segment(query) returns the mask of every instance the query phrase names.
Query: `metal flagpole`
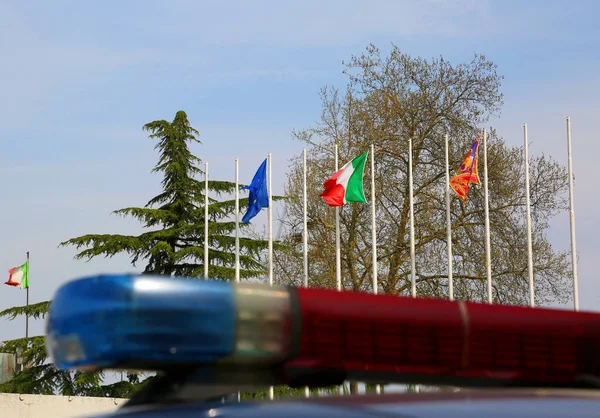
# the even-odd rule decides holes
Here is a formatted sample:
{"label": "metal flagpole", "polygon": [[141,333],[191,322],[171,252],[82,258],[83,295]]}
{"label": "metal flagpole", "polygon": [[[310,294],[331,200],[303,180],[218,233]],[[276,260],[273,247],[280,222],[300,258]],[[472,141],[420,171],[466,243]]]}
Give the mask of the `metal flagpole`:
{"label": "metal flagpole", "polygon": [[236,156],[235,161],[235,281],[238,282],[240,281],[240,260],[239,233],[239,166],[238,159]]}
{"label": "metal flagpole", "polygon": [[488,184],[487,154],[487,134],[485,128],[483,130],[484,165],[484,192],[485,224],[485,232],[486,254],[487,283],[488,303],[493,303],[492,288],[491,261],[490,227],[489,222],[489,207]]}
{"label": "metal flagpole", "polygon": [[415,254],[414,231],[414,213],[413,190],[412,153],[412,139],[409,135],[408,144],[408,160],[409,168],[408,166],[409,184],[409,201],[410,221],[409,225],[410,229],[410,248],[411,270],[411,293],[412,297],[416,297],[416,277]]}
{"label": "metal flagpole", "polygon": [[303,266],[304,278],[303,283],[304,287],[308,287],[308,239],[307,216],[307,164],[306,149],[303,149],[303,232]]}
{"label": "metal flagpole", "polygon": [[[341,257],[340,234],[340,222],[339,207],[335,206],[335,211],[336,237],[336,278],[337,290],[341,291],[342,287],[341,274]],[[335,147],[335,172],[339,171],[338,150],[338,145],[336,140]],[[344,385],[342,384],[339,388],[340,395],[343,395]]]}
{"label": "metal flagpole", "polygon": [[[30,254],[28,250],[26,254],[27,278],[26,299],[26,306],[29,306],[29,287],[30,267]],[[28,338],[28,318],[29,318],[28,314],[26,314],[25,338]]]}
{"label": "metal flagpole", "polygon": [[[408,167],[409,181],[409,200],[410,222],[409,224],[410,228],[410,247],[411,269],[411,294],[413,298],[416,297],[416,270],[415,253],[414,230],[414,219],[413,184],[413,179],[412,164],[413,160],[412,155],[412,139],[409,135],[408,149],[409,169]],[[420,392],[420,385],[415,385],[415,392]]]}
{"label": "metal flagpole", "polygon": [[373,293],[378,294],[378,286],[377,243],[376,218],[375,186],[375,176],[374,153],[374,146],[375,145],[371,144],[371,198],[372,225],[372,283]]}
{"label": "metal flagpole", "polygon": [[[235,225],[235,281],[238,282],[240,281],[240,273],[239,250],[240,252],[239,243],[239,166],[238,159],[236,156],[235,161]],[[241,402],[241,394],[238,390],[237,395],[237,399],[238,403]]]}
{"label": "metal flagpole", "polygon": [[[303,274],[303,286],[308,288],[308,239],[307,216],[307,164],[306,149],[303,149]],[[307,385],[305,388],[305,397],[309,398],[310,394],[310,389]]]}
{"label": "metal flagpole", "polygon": [[574,304],[574,308],[577,312],[579,309],[578,286],[577,263],[577,254],[576,245],[575,224],[574,201],[573,178],[571,143],[571,118],[567,116],[567,132],[568,154],[569,187],[570,209],[570,230],[571,244],[572,266],[573,290]]}
{"label": "metal flagpole", "polygon": [[524,132],[524,160],[525,180],[526,202],[527,239],[528,255],[528,270],[529,284],[530,306],[535,307],[535,302],[534,275],[533,264],[532,239],[531,211],[530,204],[530,195],[529,172],[528,135],[527,123],[523,124]]}
{"label": "metal flagpole", "polygon": [[208,195],[208,162],[205,162],[205,207],[204,214],[205,218],[204,233],[204,278],[207,279],[208,277],[208,269],[209,259],[208,254],[209,250],[208,241],[208,202],[209,204]]}
{"label": "metal flagpole", "polygon": [[[340,222],[339,207],[335,207],[335,212],[336,234],[336,278],[337,290],[342,290],[341,271],[341,257],[340,234]],[[338,154],[338,145],[336,142],[335,147],[335,172],[339,171]]]}
{"label": "metal flagpole", "polygon": [[448,136],[446,133],[445,138],[445,173],[446,181],[445,185],[446,197],[446,212],[447,234],[447,251],[449,294],[449,299],[454,301],[453,274],[452,243],[451,222],[450,178],[449,171],[449,149]]}
{"label": "metal flagpole", "polygon": [[268,275],[269,285],[273,285],[273,239],[272,210],[272,164],[271,153],[269,153],[267,157],[268,159],[267,169],[268,179]]}
{"label": "metal flagpole", "polygon": [[[235,161],[235,221],[235,281],[238,282],[240,281],[240,277],[239,246],[239,168],[238,159],[236,156]],[[238,390],[237,395],[237,399],[238,403],[241,402],[241,394]]]}
{"label": "metal flagpole", "polygon": [[[372,225],[372,286],[374,295],[378,293],[378,269],[377,246],[376,212],[375,182],[375,174],[374,151],[374,144],[371,144],[371,199]],[[381,391],[381,387],[378,383],[375,387],[375,391],[378,395]]]}
{"label": "metal flagpole", "polygon": [[[268,277],[269,285],[273,286],[273,239],[272,216],[272,163],[271,152],[267,156],[268,162],[267,160],[268,190]],[[269,399],[272,400],[274,399],[274,387],[270,385],[269,392]]]}

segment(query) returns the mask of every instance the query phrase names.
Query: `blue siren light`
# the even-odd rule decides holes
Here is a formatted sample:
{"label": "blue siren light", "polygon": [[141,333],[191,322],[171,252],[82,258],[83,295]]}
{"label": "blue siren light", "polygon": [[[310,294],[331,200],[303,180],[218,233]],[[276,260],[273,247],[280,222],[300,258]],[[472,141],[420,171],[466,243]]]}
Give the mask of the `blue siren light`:
{"label": "blue siren light", "polygon": [[53,361],[58,368],[92,370],[107,368],[119,368],[157,370],[172,366],[182,366],[201,363],[275,361],[283,359],[289,351],[290,299],[288,290],[249,284],[233,284],[228,282],[143,275],[101,275],[72,281],[59,288],[51,304],[47,323],[46,344]]}

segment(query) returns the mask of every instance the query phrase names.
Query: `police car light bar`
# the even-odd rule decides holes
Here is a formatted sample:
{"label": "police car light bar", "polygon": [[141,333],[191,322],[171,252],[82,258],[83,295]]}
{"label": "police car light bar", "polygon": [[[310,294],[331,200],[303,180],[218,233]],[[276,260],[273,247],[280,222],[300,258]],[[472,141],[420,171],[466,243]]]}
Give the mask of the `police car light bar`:
{"label": "police car light bar", "polygon": [[203,363],[227,362],[232,363],[272,363],[284,360],[289,353],[290,337],[290,296],[287,290],[262,285],[244,284],[233,285],[227,282],[137,275],[105,275],[75,280],[64,285],[58,290],[51,304],[47,326],[46,344],[56,366],[63,369],[74,368],[89,370],[105,368],[138,368],[150,370]]}
{"label": "police car light bar", "polygon": [[[484,304],[434,299],[426,299],[300,288],[298,292],[302,319],[302,335],[298,357],[289,364],[317,367],[333,370],[340,369],[360,380],[376,380],[378,374],[396,381],[400,378],[404,382],[458,385],[464,384],[489,385],[589,386],[600,374],[600,314],[549,309]],[[599,385],[596,380],[591,386]]]}
{"label": "police car light bar", "polygon": [[467,385],[500,384],[551,386],[586,386],[600,374],[600,314],[549,309],[507,306],[304,288],[271,287],[267,285],[132,275],[107,275],[76,280],[63,285],[57,292],[50,308],[47,329],[48,350],[56,366],[62,369],[76,368],[85,370],[118,369],[168,370],[174,367],[198,368],[204,366],[237,368],[272,367],[283,383],[297,386],[312,383],[305,377],[314,374],[366,381]]}

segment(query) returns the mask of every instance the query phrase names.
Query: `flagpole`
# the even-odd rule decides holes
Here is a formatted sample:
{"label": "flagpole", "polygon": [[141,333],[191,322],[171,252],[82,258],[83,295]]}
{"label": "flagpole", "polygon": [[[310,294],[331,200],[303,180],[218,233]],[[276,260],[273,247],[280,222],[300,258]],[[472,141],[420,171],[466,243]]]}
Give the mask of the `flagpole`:
{"label": "flagpole", "polygon": [[240,260],[239,233],[239,164],[237,156],[235,159],[235,281],[238,282],[240,281]]}
{"label": "flagpole", "polygon": [[[340,235],[340,221],[339,206],[335,206],[335,211],[336,243],[336,280],[337,290],[341,291],[342,287],[341,274],[341,258]],[[338,152],[338,144],[336,139],[335,148],[335,172],[339,171]],[[344,383],[339,388],[339,394],[343,396],[344,388]]]}
{"label": "flagpole", "polygon": [[[341,259],[340,236],[340,219],[339,208],[337,205],[335,208],[336,238],[336,279],[337,289],[339,292],[342,288],[341,273]],[[335,148],[335,172],[339,171],[338,154],[338,145],[336,141]]]}
{"label": "flagpole", "polygon": [[308,287],[308,239],[307,216],[307,164],[306,149],[303,149],[303,233],[303,266],[304,278],[303,283],[304,287]]}
{"label": "flagpole", "polygon": [[[412,166],[413,162],[412,151],[412,137],[409,135],[408,142],[408,160],[409,168],[408,166],[409,182],[409,199],[410,221],[409,225],[410,227],[410,247],[411,269],[411,294],[414,299],[416,296],[416,270],[415,253],[414,230],[414,210],[413,187],[413,173]],[[420,392],[420,385],[415,385],[415,392]]]}
{"label": "flagpole", "polygon": [[[28,250],[26,254],[27,255],[26,259],[27,267],[27,278],[26,299],[26,305],[28,308],[29,304],[29,284],[30,266],[29,261],[30,263],[30,254]],[[28,338],[28,320],[29,316],[26,312],[26,315],[25,338]]]}
{"label": "flagpole", "polygon": [[[239,246],[239,166],[238,159],[236,156],[235,161],[235,281],[238,282],[240,281],[240,275]],[[241,394],[238,390],[237,395],[237,399],[238,403],[241,402]]]}
{"label": "flagpole", "polygon": [[374,153],[374,146],[375,145],[371,144],[371,198],[372,225],[372,283],[373,293],[376,294],[378,293],[378,284],[377,245],[376,222],[376,213],[375,190],[375,176]]}
{"label": "flagpole", "polygon": [[[376,212],[375,182],[374,146],[374,144],[371,144],[371,199],[372,225],[372,286],[374,295],[378,293],[378,269],[377,246]],[[381,387],[378,383],[375,387],[375,392],[380,395]]]}
{"label": "flagpole", "polygon": [[[303,152],[303,274],[303,286],[308,288],[308,239],[307,216],[307,163],[306,150],[304,147]],[[310,397],[310,389],[307,385],[305,388],[305,397]]]}
{"label": "flagpole", "polygon": [[[272,163],[271,152],[267,156],[268,162],[267,160],[268,192],[268,275],[269,285],[273,286],[273,245],[272,210]],[[272,400],[274,399],[274,387],[270,385],[269,392],[269,399]]]}
{"label": "flagpole", "polygon": [[272,164],[271,153],[267,155],[268,161],[267,165],[268,185],[268,275],[269,285],[273,285],[273,237],[272,214]]}
{"label": "flagpole", "polygon": [[569,186],[570,210],[570,230],[571,246],[572,270],[573,288],[574,306],[575,312],[579,310],[578,286],[577,263],[576,237],[575,232],[575,224],[574,201],[573,178],[571,143],[571,118],[567,116],[567,133],[568,155]]}
{"label": "flagpole", "polygon": [[205,162],[205,190],[204,215],[205,219],[204,226],[204,278],[208,280],[208,269],[209,259],[208,254],[209,250],[208,239],[208,215],[209,217],[208,204],[209,203],[208,196],[208,162]]}
{"label": "flagpole", "polygon": [[492,288],[491,261],[490,227],[489,222],[489,207],[488,184],[487,154],[487,134],[485,128],[483,130],[484,163],[484,193],[485,225],[486,262],[487,278],[487,285],[488,303],[493,303]]}
{"label": "flagpole", "polygon": [[529,166],[528,139],[528,134],[527,123],[523,124],[524,132],[524,157],[525,179],[526,203],[527,238],[528,254],[528,268],[529,284],[530,304],[531,308],[535,306],[534,272],[533,267],[532,237],[531,213],[530,202]]}
{"label": "flagpole", "polygon": [[447,234],[447,261],[448,265],[447,269],[448,273],[449,293],[449,299],[454,301],[453,276],[452,242],[451,223],[450,177],[449,172],[449,152],[448,133],[445,136],[445,170],[446,182],[445,186],[446,196],[446,212]]}
{"label": "flagpole", "polygon": [[415,254],[414,229],[414,213],[413,190],[413,178],[412,165],[413,161],[412,154],[412,139],[409,135],[408,142],[408,154],[409,194],[409,201],[410,221],[409,225],[410,229],[410,248],[411,270],[411,293],[412,297],[416,297],[416,277]]}

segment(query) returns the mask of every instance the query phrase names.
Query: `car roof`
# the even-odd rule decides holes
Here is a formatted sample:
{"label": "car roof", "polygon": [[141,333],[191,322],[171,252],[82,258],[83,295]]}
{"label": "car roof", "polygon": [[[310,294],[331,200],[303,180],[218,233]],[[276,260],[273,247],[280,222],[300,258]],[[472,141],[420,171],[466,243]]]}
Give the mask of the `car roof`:
{"label": "car roof", "polygon": [[545,389],[533,390],[524,389],[510,390],[463,390],[456,392],[413,393],[395,394],[317,397],[258,402],[224,403],[199,403],[168,405],[153,405],[123,408],[111,415],[102,415],[101,418],[153,418],[175,416],[184,418],[193,417],[233,417],[238,418],[283,417],[287,418],[312,417],[334,418],[401,417],[419,418],[424,417],[512,417],[586,417],[597,416],[600,409],[600,391],[590,390],[549,390]]}

